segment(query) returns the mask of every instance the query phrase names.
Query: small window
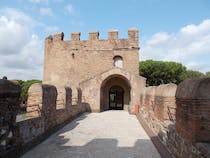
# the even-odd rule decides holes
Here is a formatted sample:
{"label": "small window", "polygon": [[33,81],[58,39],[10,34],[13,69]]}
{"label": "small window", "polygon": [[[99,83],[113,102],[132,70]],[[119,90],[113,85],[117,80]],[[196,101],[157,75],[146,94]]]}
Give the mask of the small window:
{"label": "small window", "polygon": [[113,58],[114,62],[114,66],[116,67],[123,68],[123,60],[121,56],[116,56]]}

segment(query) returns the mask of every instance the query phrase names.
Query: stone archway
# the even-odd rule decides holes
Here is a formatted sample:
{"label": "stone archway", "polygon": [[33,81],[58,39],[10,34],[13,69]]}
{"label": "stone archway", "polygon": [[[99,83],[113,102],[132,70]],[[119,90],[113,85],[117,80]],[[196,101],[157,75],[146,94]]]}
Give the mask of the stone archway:
{"label": "stone archway", "polygon": [[130,72],[126,71],[123,69],[115,67],[109,70],[108,70],[80,83],[79,85],[82,90],[83,98],[83,102],[85,102],[89,104],[92,112],[97,112],[104,111],[109,109],[109,90],[112,86],[117,85],[123,88],[124,92],[124,98],[123,96],[124,104],[123,109],[128,111],[133,114],[134,109],[134,105],[138,105],[140,100],[140,95],[144,89],[145,85],[145,78],[130,73]]}
{"label": "stone archway", "polygon": [[100,90],[100,111],[103,111],[111,109],[118,110],[128,110],[129,106],[131,103],[131,87],[130,83],[126,77],[119,75],[112,75],[108,77],[102,82]]}

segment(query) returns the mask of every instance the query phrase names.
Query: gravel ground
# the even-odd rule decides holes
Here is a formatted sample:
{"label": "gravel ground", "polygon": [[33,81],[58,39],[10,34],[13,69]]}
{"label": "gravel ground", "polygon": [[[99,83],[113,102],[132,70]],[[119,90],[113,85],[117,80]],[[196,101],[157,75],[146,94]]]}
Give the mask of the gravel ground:
{"label": "gravel ground", "polygon": [[57,132],[52,135],[47,139],[43,142],[28,152],[23,155],[22,158],[88,158],[161,158],[158,152],[150,139],[143,129],[134,115],[130,115],[125,111],[107,111],[100,113],[88,113],[84,114],[80,117],[68,124]]}

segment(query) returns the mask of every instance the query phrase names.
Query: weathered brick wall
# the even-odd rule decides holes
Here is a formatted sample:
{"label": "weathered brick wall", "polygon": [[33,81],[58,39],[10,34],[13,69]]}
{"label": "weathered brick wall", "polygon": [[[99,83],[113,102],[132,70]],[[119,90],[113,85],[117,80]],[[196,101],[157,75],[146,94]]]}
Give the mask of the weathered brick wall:
{"label": "weathered brick wall", "polygon": [[140,74],[139,73],[139,48],[138,29],[128,29],[128,39],[118,39],[118,31],[114,30],[108,32],[108,40],[99,39],[99,32],[93,32],[89,33],[89,40],[80,40],[80,33],[71,33],[71,40],[65,41],[63,33],[59,33],[52,36],[47,37],[45,41],[44,69],[43,84],[49,84],[59,86],[78,86],[79,83],[114,67],[114,62],[113,58],[116,56],[121,56],[123,60],[123,69],[124,69],[136,75]]}
{"label": "weathered brick wall", "polygon": [[158,86],[155,92],[155,100],[154,111],[155,117],[159,119],[161,121],[169,120],[174,121],[175,119],[175,110],[176,106],[175,101],[175,96],[177,85],[173,84],[164,84],[166,85],[162,85]]}
{"label": "weathered brick wall", "polygon": [[141,99],[142,97],[142,101],[141,105],[144,106],[146,111],[149,112],[151,110],[153,110],[154,104],[154,95],[156,87],[154,86],[149,86],[151,87],[147,87],[144,89]]}
{"label": "weathered brick wall", "polygon": [[[131,101],[124,106],[124,110],[128,110],[130,113],[134,113],[134,105],[138,105],[139,103],[139,97],[142,90],[144,89],[145,85],[145,78],[142,77],[138,75],[134,75],[131,73],[122,69],[116,68],[114,68],[110,70],[95,76],[86,81],[82,82],[79,86],[81,87],[83,94],[83,99],[85,102],[90,104],[91,110],[91,111],[96,112],[107,110],[106,102],[106,98],[108,102],[108,92],[105,96],[104,94],[108,91],[102,86],[108,87],[109,85],[109,81],[111,81],[111,84],[117,83],[116,84],[121,86],[124,87],[121,83],[125,84],[127,93],[127,95],[130,95],[129,101]],[[116,80],[112,80],[112,79],[116,77]],[[131,88],[130,90],[128,89]]]}
{"label": "weathered brick wall", "polygon": [[164,85],[156,86],[146,87],[141,95],[141,100],[140,107],[143,108],[152,115],[154,115],[150,117],[154,117],[160,120],[160,121],[171,120],[176,119],[174,118],[175,114],[175,110],[174,112],[176,106],[175,103],[175,97],[176,87],[178,87],[174,84],[166,84]]}
{"label": "weathered brick wall", "polygon": [[[41,115],[38,116],[40,117],[35,116],[34,118],[30,117],[25,120],[19,122],[19,127],[22,135],[22,139],[21,140],[25,143],[30,141],[37,137],[39,135],[44,133],[49,130],[50,130],[59,125],[83,112],[87,111],[88,107],[84,104],[82,102],[78,102],[78,100],[81,100],[81,91],[80,93],[78,89],[73,89],[72,91],[70,87],[68,87],[62,88],[49,85],[45,85],[34,83],[30,88],[30,95],[33,96],[32,100],[28,100],[29,103],[33,103],[34,101],[40,103],[42,108],[41,111]],[[72,93],[73,93],[78,97],[74,98],[77,104],[72,105]],[[37,91],[34,91],[38,89],[41,94],[41,98],[38,94],[37,96]],[[32,94],[35,93],[36,95]]]}
{"label": "weathered brick wall", "polygon": [[43,92],[42,103],[42,107],[41,118],[43,115],[45,127],[45,130],[47,130],[55,126],[56,124],[56,116],[55,118],[56,110],[56,105],[57,95],[57,91],[55,86],[47,85],[42,85]]}
{"label": "weathered brick wall", "polygon": [[34,118],[28,119],[18,122],[19,133],[19,137],[18,138],[21,143],[22,146],[27,143],[31,142],[31,141],[36,139],[38,136],[42,135],[45,131],[45,125],[43,117],[36,117]]}
{"label": "weathered brick wall", "polygon": [[[24,117],[24,118],[16,120],[16,116],[20,106],[19,107],[20,102],[19,99],[21,90],[19,86],[12,83],[4,80],[0,80],[0,112],[1,120],[0,124],[1,130],[0,151],[0,156],[7,157],[18,157],[18,154],[25,150],[30,146],[41,139],[49,133],[66,122],[76,117],[80,114],[89,110],[89,104],[81,102],[82,100],[82,93],[81,89],[77,88],[76,92],[69,87],[61,88],[62,87],[56,88],[55,86],[38,84],[37,83],[32,85],[29,90],[29,96],[28,101],[29,105],[39,105],[37,106],[32,106],[28,107],[26,113],[18,116]],[[72,93],[76,94],[75,95],[75,100],[76,104],[72,105]],[[36,112],[39,111],[39,113]]]}
{"label": "weathered brick wall", "polygon": [[[204,78],[206,79],[191,80],[185,81],[178,85],[177,89],[175,85],[169,86],[163,85],[156,87],[147,87],[144,91],[140,97],[140,112],[139,117],[143,118],[143,119],[147,124],[157,135],[160,139],[162,143],[166,146],[171,153],[172,157],[183,158],[205,158],[210,157],[210,145],[209,141],[210,131],[209,132],[210,109],[209,105],[210,105],[209,99],[210,93],[210,79]],[[174,115],[170,116],[169,113],[168,108],[171,108],[171,113]],[[154,102],[153,109],[152,106],[153,101]]]}
{"label": "weathered brick wall", "polygon": [[63,88],[58,87],[60,88],[57,88],[57,96],[56,105],[56,109],[64,109],[66,104],[67,104],[66,94],[66,90],[63,86]]}
{"label": "weathered brick wall", "polygon": [[197,143],[193,144],[180,136],[177,131],[176,128],[175,122],[169,121],[165,121],[163,122],[158,119],[152,115],[153,114],[147,112],[146,110],[141,108],[138,117],[141,117],[148,126],[155,134],[168,150],[173,158],[209,158],[210,156],[210,147],[209,143]]}
{"label": "weathered brick wall", "polygon": [[177,118],[176,127],[179,134],[184,138],[190,141],[195,142],[210,142],[210,78],[202,78],[204,79],[191,80],[187,80],[183,82],[178,86],[176,94],[176,102],[177,106],[176,117]]}
{"label": "weathered brick wall", "polygon": [[27,113],[27,117],[39,117],[41,115],[42,105],[42,98],[43,94],[42,90],[41,83],[35,83],[34,85],[29,88],[28,93],[27,107],[26,108]]}
{"label": "weathered brick wall", "polygon": [[19,134],[19,131],[17,130],[16,117],[17,114],[20,109],[20,97],[21,87],[18,85],[10,81],[0,79],[0,156],[7,152],[13,148],[18,146],[19,142],[17,138]]}

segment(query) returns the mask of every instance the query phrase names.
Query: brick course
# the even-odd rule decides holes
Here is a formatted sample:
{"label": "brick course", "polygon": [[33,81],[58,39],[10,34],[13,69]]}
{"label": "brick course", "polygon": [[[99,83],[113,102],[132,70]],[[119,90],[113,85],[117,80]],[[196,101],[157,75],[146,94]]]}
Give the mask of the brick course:
{"label": "brick course", "polygon": [[209,123],[210,117],[210,78],[203,78],[205,79],[187,80],[181,83],[178,87],[176,94],[176,102],[177,108],[176,115],[177,121],[176,125],[178,133],[183,137],[193,142],[210,142],[210,121]]}
{"label": "brick course", "polygon": [[[140,114],[137,116],[142,118],[153,131],[154,131],[161,141],[167,148],[171,152],[172,157],[183,158],[203,158],[210,157],[210,149],[209,138],[210,134],[209,127],[209,118],[210,114],[209,112],[210,108],[209,106],[210,104],[209,99],[210,93],[208,93],[210,89],[210,78],[203,79],[193,80],[188,80],[183,82],[176,87],[175,85],[162,85],[155,87],[146,87],[142,93],[140,97]],[[176,117],[171,119],[171,117],[168,112],[168,106],[171,110],[171,113]]]}
{"label": "brick course", "polygon": [[[37,142],[45,137],[55,129],[66,122],[74,118],[84,112],[89,111],[89,104],[81,102],[82,95],[81,90],[77,89],[75,93],[76,97],[75,99],[77,103],[73,107],[72,102],[72,91],[70,87],[60,88],[56,88],[55,86],[38,84],[37,83],[32,85],[29,90],[29,96],[28,101],[29,105],[39,104],[39,106],[29,107],[25,114],[17,115],[20,108],[20,94],[21,90],[20,86],[13,83],[9,81],[0,80],[0,115],[1,113],[0,132],[1,136],[0,143],[0,157],[19,157],[22,152],[28,150],[30,146]],[[55,108],[60,105],[60,100],[65,100],[65,102],[62,102],[62,108]],[[26,117],[24,119],[16,119],[16,115],[18,117],[22,116]],[[37,115],[37,111],[39,111],[39,115]]]}
{"label": "brick course", "polygon": [[138,29],[128,29],[128,39],[118,39],[118,30],[110,30],[108,33],[108,40],[99,39],[99,31],[89,32],[89,40],[80,40],[80,32],[71,33],[71,40],[64,41],[64,33],[58,33],[52,36],[47,37],[45,41],[44,73],[43,84],[49,84],[63,87],[66,86],[78,86],[80,82],[86,80],[95,75],[110,69],[114,67],[114,62],[113,60],[114,56],[121,56],[123,59],[123,69],[124,69],[136,75],[140,74],[139,73],[139,52]]}
{"label": "brick course", "polygon": [[20,109],[20,97],[21,87],[17,84],[7,80],[4,80],[0,79],[0,156],[18,145],[19,143],[18,139],[17,138],[19,134],[19,131],[17,130],[16,117],[16,116]]}

